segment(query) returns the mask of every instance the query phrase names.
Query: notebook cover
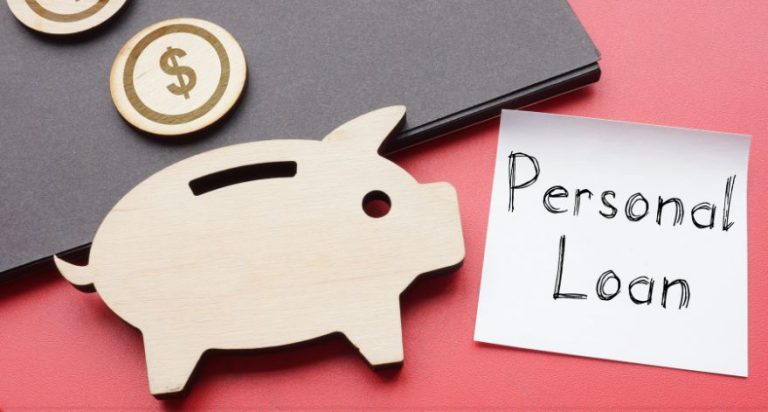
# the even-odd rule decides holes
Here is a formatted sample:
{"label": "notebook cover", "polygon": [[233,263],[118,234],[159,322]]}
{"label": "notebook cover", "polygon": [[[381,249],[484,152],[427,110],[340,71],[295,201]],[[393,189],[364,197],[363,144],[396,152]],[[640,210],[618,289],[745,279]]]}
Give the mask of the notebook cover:
{"label": "notebook cover", "polygon": [[[214,2],[199,0],[167,0],[162,2],[130,1],[118,16],[93,32],[70,39],[46,37],[30,31],[17,22],[7,7],[0,7],[0,141],[0,273],[0,280],[23,272],[31,266],[49,263],[52,254],[68,250],[85,250],[102,219],[119,198],[147,176],[179,160],[213,148],[243,142],[275,138],[320,139],[334,127],[364,112],[388,105],[405,103],[409,113],[402,133],[390,140],[384,151],[399,150],[497,115],[501,108],[519,108],[599,80],[598,52],[566,1],[400,1],[340,0],[313,2],[299,0]],[[182,16],[207,19],[224,27],[238,40],[246,56],[249,73],[246,92],[230,116],[191,139],[163,140],[138,132],[121,119],[110,98],[108,79],[112,61],[120,47],[140,29],[159,21]]]}

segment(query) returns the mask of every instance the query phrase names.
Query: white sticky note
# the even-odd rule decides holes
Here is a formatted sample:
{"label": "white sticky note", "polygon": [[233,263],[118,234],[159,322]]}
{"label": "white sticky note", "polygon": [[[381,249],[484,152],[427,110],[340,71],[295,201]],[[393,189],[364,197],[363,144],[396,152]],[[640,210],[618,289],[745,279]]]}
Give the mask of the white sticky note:
{"label": "white sticky note", "polygon": [[747,227],[746,192],[750,136],[519,111],[502,112],[475,336],[475,341],[568,354],[740,376],[748,375]]}

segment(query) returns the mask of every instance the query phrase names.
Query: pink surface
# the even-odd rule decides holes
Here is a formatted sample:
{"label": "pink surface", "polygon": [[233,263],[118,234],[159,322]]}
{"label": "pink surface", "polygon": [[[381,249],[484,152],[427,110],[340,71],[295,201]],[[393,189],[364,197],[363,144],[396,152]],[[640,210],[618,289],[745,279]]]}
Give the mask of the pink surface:
{"label": "pink surface", "polygon": [[453,275],[420,281],[402,297],[406,362],[402,368],[373,373],[345,340],[338,336],[305,346],[277,352],[207,354],[201,361],[188,398],[159,402],[149,395],[140,333],[114,316],[95,294],[80,294],[53,271],[0,287],[0,408],[12,410],[27,407],[162,409],[166,408],[335,409],[371,407],[398,409],[553,408],[768,408],[768,277],[768,209],[761,208],[768,200],[765,189],[768,177],[768,2],[662,1],[623,2],[578,0],[570,2],[602,53],[603,78],[597,85],[531,108],[540,111],[753,134],[749,172],[749,347],[749,379],[730,377],[484,345],[472,342],[480,279],[498,121],[490,121],[395,158],[422,182],[450,181],[459,192],[467,252],[465,265]]}

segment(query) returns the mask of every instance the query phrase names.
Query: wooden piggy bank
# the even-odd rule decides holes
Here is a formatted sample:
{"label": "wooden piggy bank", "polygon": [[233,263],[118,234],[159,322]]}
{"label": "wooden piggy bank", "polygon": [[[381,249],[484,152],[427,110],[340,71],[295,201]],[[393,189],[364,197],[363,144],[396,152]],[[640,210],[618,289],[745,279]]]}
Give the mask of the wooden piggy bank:
{"label": "wooden piggy bank", "polygon": [[[77,266],[56,258],[56,266],[67,280],[82,289],[95,290],[117,315],[143,332],[150,390],[155,397],[182,392],[202,353],[209,349],[267,348],[295,343],[341,331],[373,366],[400,363],[403,359],[399,295],[418,275],[457,267],[464,259],[464,246],[456,194],[448,183],[419,184],[407,172],[377,153],[382,141],[401,124],[406,108],[397,106],[372,111],[341,126],[321,140],[271,140],[229,146],[193,156],[157,172],[125,195],[111,210],[95,234],[87,266]],[[385,208],[372,211],[367,209],[374,200]]]}

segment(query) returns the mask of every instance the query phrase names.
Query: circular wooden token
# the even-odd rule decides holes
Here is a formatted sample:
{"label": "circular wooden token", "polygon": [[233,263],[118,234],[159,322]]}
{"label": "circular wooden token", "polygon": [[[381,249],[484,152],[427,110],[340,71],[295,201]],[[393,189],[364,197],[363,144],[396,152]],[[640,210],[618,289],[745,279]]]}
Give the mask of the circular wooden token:
{"label": "circular wooden token", "polygon": [[10,9],[19,21],[31,29],[48,34],[61,35],[79,33],[93,28],[101,24],[117,13],[125,4],[127,0],[7,0]]}
{"label": "circular wooden token", "polygon": [[241,48],[232,35],[218,25],[200,19],[180,18],[161,22],[145,28],[129,40],[118,53],[113,64],[110,79],[110,87],[113,100],[120,114],[130,123],[140,129],[157,135],[174,136],[190,133],[201,129],[215,122],[226,114],[236,103],[244,88],[246,77],[246,62]]}

